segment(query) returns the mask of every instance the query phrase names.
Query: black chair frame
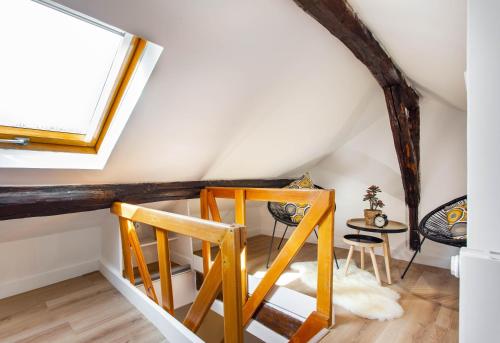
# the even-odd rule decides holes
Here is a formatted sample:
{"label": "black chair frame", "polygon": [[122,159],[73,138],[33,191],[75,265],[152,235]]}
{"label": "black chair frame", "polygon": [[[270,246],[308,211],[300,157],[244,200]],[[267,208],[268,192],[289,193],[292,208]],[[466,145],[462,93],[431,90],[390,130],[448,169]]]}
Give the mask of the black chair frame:
{"label": "black chair frame", "polygon": [[465,247],[467,244],[467,238],[455,239],[451,237],[451,234],[448,229],[448,222],[446,216],[446,208],[466,203],[467,199],[467,195],[464,195],[448,202],[445,204],[440,206],[429,213],[422,219],[418,227],[419,235],[423,236],[419,243],[418,249],[416,250],[404,271],[401,277],[403,279],[408,271],[418,252],[420,252],[422,246],[426,239],[450,246],[461,247]]}
{"label": "black chair frame", "polygon": [[[274,202],[268,202],[267,206],[270,213],[275,221],[274,224],[272,236],[269,248],[268,258],[267,259],[266,268],[269,268],[269,264],[274,240],[277,223],[279,222],[287,226],[286,227],[278,245],[277,250],[279,251],[283,242],[284,238],[289,227],[297,227],[298,223],[293,222],[290,217],[288,213],[286,213],[278,203]],[[334,249],[334,258],[338,270],[339,267],[335,253]],[[318,237],[316,228],[313,229],[317,239]],[[315,185],[315,188],[322,189],[321,187]]]}

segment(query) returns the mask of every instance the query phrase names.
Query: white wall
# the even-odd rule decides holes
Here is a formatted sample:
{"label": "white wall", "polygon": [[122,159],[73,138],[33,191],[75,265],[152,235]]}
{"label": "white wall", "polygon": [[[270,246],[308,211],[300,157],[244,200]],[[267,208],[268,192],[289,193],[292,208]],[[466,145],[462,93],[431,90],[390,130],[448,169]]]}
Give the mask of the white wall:
{"label": "white wall", "polygon": [[[366,203],[362,202],[362,197],[367,187],[374,183],[383,189],[381,197],[387,205],[384,209],[389,218],[407,223],[407,212],[404,201],[404,192],[402,186],[399,167],[393,144],[389,121],[382,95],[377,92],[358,121],[350,131],[350,136],[346,143],[340,147],[336,147],[334,151],[312,169],[313,175],[322,186],[335,188],[338,205],[336,216],[336,240],[342,245],[341,236],[353,231],[345,227],[346,219],[354,217],[362,217],[362,210],[366,207]],[[450,200],[466,193],[466,122],[465,113],[445,105],[430,94],[423,94],[421,101],[421,191],[420,218],[433,209]],[[449,256],[458,254],[458,249],[427,241],[422,250],[422,254],[417,255],[417,262],[449,268]],[[396,234],[391,236],[392,253],[395,258],[409,259],[411,252],[408,248],[408,234]]]}
{"label": "white wall", "polygon": [[[94,271],[99,270],[99,261],[119,274],[122,267],[122,256],[119,229],[117,217],[110,213],[109,209],[47,217],[40,217],[0,221],[0,299],[9,296],[44,286]],[[173,243],[171,247],[173,257],[177,262],[191,263],[191,241],[180,240]],[[179,201],[165,201],[147,204],[144,206],[183,214],[187,214],[187,200]],[[145,256],[155,260],[155,245],[145,251]]]}
{"label": "white wall", "polygon": [[[384,100],[377,91],[370,100],[366,110],[343,130],[348,138],[346,143],[340,146],[332,145],[333,152],[316,164],[300,171],[310,170],[315,183],[325,187],[335,189],[337,206],[335,218],[335,246],[346,247],[342,240],[343,235],[353,232],[345,224],[348,218],[362,217],[362,212],[366,205],[362,200],[362,196],[369,185],[376,184],[383,188],[382,198],[387,206],[384,210],[391,219],[407,222],[407,215],[398,164],[393,145]],[[421,164],[422,176],[422,197],[420,207],[420,218],[436,207],[454,198],[466,194],[466,161],[465,157],[466,143],[466,117],[464,113],[442,103],[429,94],[422,99],[422,136],[421,141],[422,159]],[[450,267],[450,256],[458,254],[458,249],[427,240],[421,252],[416,258],[416,262],[446,268]],[[271,235],[274,222],[263,204],[258,212],[259,220],[254,219],[251,224],[251,233]],[[413,252],[408,249],[408,234],[391,235],[391,244],[393,257],[409,261]],[[285,226],[279,223],[275,234],[280,237],[284,232]],[[317,243],[313,233],[307,241]],[[458,158],[449,151],[458,151],[462,158]],[[290,229],[286,236],[290,237]]]}
{"label": "white wall", "polygon": [[[0,242],[0,299],[6,297],[84,274],[98,269],[101,245],[100,228],[89,228],[44,236],[5,242]],[[23,221],[17,221],[20,226]]]}
{"label": "white wall", "polygon": [[29,218],[0,221],[0,298],[20,293],[84,274],[99,269],[99,261],[101,257],[101,246],[104,238],[110,231],[104,232],[103,227],[111,227],[118,232],[116,218],[110,214],[108,209],[98,211],[86,212],[46,217]]}
{"label": "white wall", "polygon": [[500,231],[495,224],[497,220],[498,204],[500,157],[499,149],[500,139],[500,113],[498,101],[500,92],[500,69],[499,65],[500,57],[500,28],[498,14],[500,10],[500,2],[491,0],[483,1],[469,1],[468,34],[468,55],[467,68],[468,90],[468,188],[470,195],[469,200],[468,247],[475,249],[500,251]]}
{"label": "white wall", "polygon": [[[407,222],[407,213],[397,157],[394,148],[385,102],[381,90],[375,88],[362,105],[358,104],[358,110],[341,129],[339,135],[333,140],[330,148],[331,152],[314,165],[305,166],[301,171],[310,170],[315,183],[327,188],[332,188],[336,190],[337,211],[335,217],[335,246],[346,247],[341,238],[346,234],[353,232],[344,225],[348,218],[362,217],[366,204],[361,201],[367,187],[373,184],[380,186],[383,191],[381,197],[387,206],[384,210],[391,219]],[[421,191],[420,218],[438,206],[454,198],[466,194],[466,114],[444,103],[431,94],[423,93],[421,100]],[[458,249],[426,240],[421,254],[417,255],[417,262],[448,268],[450,264],[450,256],[458,254]],[[408,248],[408,234],[396,234],[391,236],[392,253],[395,258],[408,260],[412,253]],[[262,209],[262,233],[271,235],[273,222],[266,209]],[[316,242],[315,236],[311,236],[309,242]],[[284,227],[279,226],[279,233],[283,233]]]}
{"label": "white wall", "polygon": [[113,226],[117,232],[117,220],[106,210],[61,215],[48,217],[41,217],[9,220],[0,222],[0,298],[20,293],[84,274],[99,269],[99,262],[101,255],[101,248],[103,233],[101,228]]}
{"label": "white wall", "polygon": [[500,306],[500,298],[497,287],[500,281],[500,262],[498,256],[500,252],[500,231],[497,224],[498,211],[497,207],[498,200],[500,160],[499,146],[500,142],[500,119],[498,105],[500,70],[500,45],[500,23],[499,19],[500,3],[494,0],[468,0],[467,69],[468,131],[468,247],[461,250],[460,267],[460,309],[459,334],[461,343],[488,342],[497,342],[500,336],[500,327],[498,323],[498,310]]}

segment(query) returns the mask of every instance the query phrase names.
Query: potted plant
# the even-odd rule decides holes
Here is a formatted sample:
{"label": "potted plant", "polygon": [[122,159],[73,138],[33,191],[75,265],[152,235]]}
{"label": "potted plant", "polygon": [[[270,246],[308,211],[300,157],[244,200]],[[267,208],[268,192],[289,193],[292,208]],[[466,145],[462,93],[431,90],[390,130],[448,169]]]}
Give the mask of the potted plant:
{"label": "potted plant", "polygon": [[368,201],[370,205],[370,208],[364,210],[364,216],[366,225],[374,225],[374,219],[377,214],[381,214],[382,212],[380,209],[384,207],[385,205],[382,200],[380,200],[376,194],[381,193],[381,188],[375,185],[371,185],[367,190],[364,196],[363,201]]}

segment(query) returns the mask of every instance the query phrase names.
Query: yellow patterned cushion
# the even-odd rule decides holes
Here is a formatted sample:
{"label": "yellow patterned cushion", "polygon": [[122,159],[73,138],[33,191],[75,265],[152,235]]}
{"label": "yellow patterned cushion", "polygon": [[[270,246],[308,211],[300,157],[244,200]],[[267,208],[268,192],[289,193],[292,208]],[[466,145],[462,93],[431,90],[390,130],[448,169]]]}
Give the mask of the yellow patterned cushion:
{"label": "yellow patterned cushion", "polygon": [[448,224],[448,228],[454,239],[462,239],[466,238],[467,234],[467,203],[459,205],[446,209],[446,213]]}
{"label": "yellow patterned cushion", "polygon": [[[283,208],[286,213],[290,216],[291,221],[298,224],[306,214],[310,207],[310,204],[304,203],[299,203],[283,202],[279,204],[283,207]],[[302,177],[292,182],[284,188],[297,189],[311,189],[315,188],[309,173],[305,173]]]}

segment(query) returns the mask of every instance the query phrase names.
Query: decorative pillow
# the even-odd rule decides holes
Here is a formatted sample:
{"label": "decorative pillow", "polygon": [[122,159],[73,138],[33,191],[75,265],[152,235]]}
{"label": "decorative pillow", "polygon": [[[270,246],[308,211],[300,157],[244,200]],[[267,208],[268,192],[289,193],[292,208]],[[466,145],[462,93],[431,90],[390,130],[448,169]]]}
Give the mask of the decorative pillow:
{"label": "decorative pillow", "polygon": [[[290,217],[291,221],[298,224],[306,214],[310,207],[310,204],[305,203],[301,203],[281,202],[280,205],[283,209]],[[297,189],[311,189],[315,188],[309,173],[305,173],[302,177],[292,182],[284,188]]]}
{"label": "decorative pillow", "polygon": [[467,236],[467,203],[454,206],[447,209],[445,209],[448,223],[448,228],[451,234],[452,238],[457,239],[465,239]]}

